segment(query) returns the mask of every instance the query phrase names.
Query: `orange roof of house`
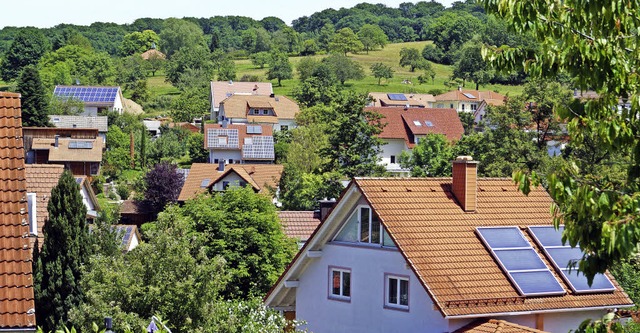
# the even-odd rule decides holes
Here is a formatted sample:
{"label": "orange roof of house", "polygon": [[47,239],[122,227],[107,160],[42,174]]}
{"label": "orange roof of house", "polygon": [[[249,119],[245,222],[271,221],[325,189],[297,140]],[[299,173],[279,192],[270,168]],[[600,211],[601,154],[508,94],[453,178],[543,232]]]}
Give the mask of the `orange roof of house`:
{"label": "orange roof of house", "polygon": [[213,103],[215,108],[218,108],[220,103],[225,99],[235,94],[251,94],[267,96],[271,95],[273,92],[272,84],[269,82],[246,82],[224,81],[212,81],[210,86],[211,90],[211,94],[213,97]]}
{"label": "orange roof of house", "polygon": [[[57,185],[64,170],[64,166],[56,164],[26,164],[26,170],[27,192],[36,194],[36,213],[38,237],[40,247],[42,244],[44,239],[42,229],[48,216],[48,204],[52,189]],[[31,238],[32,242],[31,243],[33,246],[35,239]]]}
{"label": "orange roof of house", "polygon": [[277,119],[295,119],[296,114],[300,112],[300,108],[296,102],[285,96],[277,96],[273,97],[262,95],[246,95],[238,94],[228,97],[219,103],[224,109],[225,118],[248,118],[247,112],[249,108],[266,109],[273,109],[276,116],[261,116],[260,118],[254,117],[254,119],[267,118],[276,118],[275,122],[277,123]]}
{"label": "orange roof of house", "polygon": [[286,235],[291,238],[294,238],[306,241],[321,222],[319,211],[278,211],[278,215],[283,226]]}
{"label": "orange roof of house", "polygon": [[[49,155],[48,160],[52,162],[101,162],[102,158],[103,142],[102,138],[90,139],[79,139],[59,138],[58,143],[58,147],[55,147],[55,139],[47,138],[33,138],[32,145],[32,150],[49,150]],[[71,148],[69,147],[72,142],[91,142],[91,148]]]}
{"label": "orange roof of house", "polygon": [[[477,184],[477,208],[475,212],[465,214],[451,191],[452,178],[355,178],[355,184],[372,207],[425,288],[445,316],[453,316],[558,309],[632,305],[632,300],[616,285],[616,291],[612,293],[588,294],[574,294],[570,292],[564,295],[540,297],[524,297],[519,294],[475,233],[476,227],[485,226],[519,226],[527,236],[524,227],[535,225],[552,225],[549,209],[552,201],[548,194],[540,187],[533,189],[527,197],[520,193],[511,179],[493,178],[479,178]],[[556,272],[552,271],[565,290],[572,290]],[[554,267],[542,256],[548,267]],[[534,245],[540,254],[542,249]]]}
{"label": "orange roof of house", "polygon": [[[198,194],[206,192],[207,187],[215,183],[224,174],[226,174],[232,169],[250,184],[260,192],[268,191],[269,188],[277,189],[283,169],[283,165],[273,164],[241,164],[225,165],[225,170],[222,172],[218,171],[218,164],[204,163],[193,163],[179,196],[177,201],[184,201],[195,198]],[[207,184],[203,186],[205,179],[208,179]]]}
{"label": "orange roof of house", "polygon": [[[451,141],[456,141],[460,139],[464,133],[464,129],[457,113],[454,109],[418,108],[411,108],[407,109],[392,107],[369,107],[366,109],[378,112],[383,115],[382,123],[386,125],[378,136],[379,138],[388,139],[404,139],[410,149],[414,146],[413,139],[413,135],[438,134],[443,134]],[[422,125],[418,126],[413,121],[417,121]]]}
{"label": "orange roof of house", "polygon": [[453,332],[454,333],[520,333],[524,332],[537,333],[545,333],[547,332],[512,323],[504,320],[490,319],[479,319]]}
{"label": "orange roof of house", "polygon": [[[427,107],[431,103],[435,101],[434,95],[428,94],[414,94],[392,93],[372,92],[368,94],[373,100],[373,106],[380,107],[403,107],[407,105],[411,107]],[[389,98],[389,95],[400,95],[404,96],[405,100],[393,100]]]}
{"label": "orange roof of house", "polygon": [[140,55],[144,60],[148,60],[153,56],[157,57],[155,58],[165,59],[166,57],[166,55],[158,50],[156,49],[149,49]]}
{"label": "orange roof of house", "polygon": [[486,100],[488,104],[494,105],[488,101],[494,102],[503,101],[506,96],[495,92],[489,91],[467,90],[454,90],[438,95],[434,96],[436,101],[473,101],[480,102]]}
{"label": "orange roof of house", "polygon": [[0,329],[35,329],[36,323],[34,308],[34,295],[32,275],[31,255],[29,239],[22,236],[29,234],[29,225],[22,223],[23,219],[27,219],[27,186],[25,176],[25,166],[20,103],[20,94],[0,92],[0,179],[2,183],[0,189]]}

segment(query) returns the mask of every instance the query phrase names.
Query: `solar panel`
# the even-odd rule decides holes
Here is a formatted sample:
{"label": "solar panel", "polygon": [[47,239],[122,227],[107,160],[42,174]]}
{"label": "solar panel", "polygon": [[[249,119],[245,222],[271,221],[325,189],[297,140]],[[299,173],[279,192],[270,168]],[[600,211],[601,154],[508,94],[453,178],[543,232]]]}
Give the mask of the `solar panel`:
{"label": "solar panel", "polygon": [[565,292],[563,288],[553,275],[549,269],[526,239],[518,227],[478,227],[477,231],[480,237],[521,295],[528,296],[534,296],[564,294]]}
{"label": "solar panel", "polygon": [[91,141],[70,141],[68,147],[70,149],[92,149],[93,147],[93,142]]}
{"label": "solar panel", "polygon": [[262,127],[258,125],[248,125],[247,128],[247,134],[262,134]]}
{"label": "solar panel", "polygon": [[464,96],[470,99],[476,99],[476,98],[473,94],[469,93],[463,93]]}
{"label": "solar panel", "polygon": [[119,88],[117,87],[90,87],[74,86],[68,87],[60,86],[56,86],[54,90],[54,94],[57,98],[66,100],[73,99],[86,103],[110,103],[114,102]]}
{"label": "solar panel", "polygon": [[591,285],[589,287],[587,278],[580,272],[576,268],[577,262],[582,259],[584,254],[579,247],[572,248],[571,245],[562,245],[562,234],[565,227],[561,227],[557,230],[552,226],[534,226],[528,228],[534,239],[543,249],[546,255],[565,281],[571,288],[574,292],[579,294],[586,293],[609,292],[615,291],[615,287],[606,275],[602,274],[596,274]]}
{"label": "solar panel", "polygon": [[408,100],[404,94],[387,94],[389,100],[398,101],[406,101]]}
{"label": "solar panel", "polygon": [[[207,148],[228,148],[239,149],[239,136],[238,129],[232,129],[217,128],[213,129],[207,129]],[[220,140],[221,136],[225,138],[225,140]]]}
{"label": "solar panel", "polygon": [[244,144],[242,148],[242,154],[244,159],[275,159],[274,148],[274,142],[272,136],[252,136],[252,144]]}

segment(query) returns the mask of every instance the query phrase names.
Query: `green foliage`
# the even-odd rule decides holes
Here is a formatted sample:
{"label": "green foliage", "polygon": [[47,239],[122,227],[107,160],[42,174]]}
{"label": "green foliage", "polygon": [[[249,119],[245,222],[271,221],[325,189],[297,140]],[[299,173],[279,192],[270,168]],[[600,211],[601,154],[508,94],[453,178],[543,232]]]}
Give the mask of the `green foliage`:
{"label": "green foliage", "polygon": [[335,34],[335,28],[333,24],[329,23],[326,23],[321,27],[318,38],[319,47],[326,52],[329,52],[330,48],[330,44]]}
{"label": "green foliage", "polygon": [[79,186],[70,172],[66,170],[62,175],[57,185],[52,190],[47,209],[49,217],[43,228],[44,240],[41,251],[35,251],[33,265],[35,302],[38,309],[36,313],[37,322],[47,331],[69,323],[68,311],[78,306],[84,299],[84,292],[80,282],[83,275],[82,265],[88,262],[90,249],[88,232],[85,222],[87,211],[82,199]]}
{"label": "green foliage", "polygon": [[224,81],[235,80],[236,78],[236,73],[235,62],[230,59],[225,59],[219,64],[218,71],[218,80]]}
{"label": "green foliage", "polygon": [[159,54],[153,52],[145,62],[145,67],[149,73],[150,71],[152,76],[155,76],[156,72],[161,69],[165,67],[166,59]]}
{"label": "green foliage", "polygon": [[281,86],[281,80],[285,79],[289,79],[293,78],[293,71],[292,66],[286,54],[281,52],[273,52],[270,56],[269,64],[269,68],[267,72],[267,80],[277,79],[278,83],[278,86]]}
{"label": "green foliage", "polygon": [[197,89],[189,89],[185,91],[179,96],[172,101],[170,114],[173,120],[177,122],[191,122],[195,118],[197,118],[209,113],[208,91],[201,88]]}
{"label": "green foliage", "polygon": [[327,65],[332,72],[334,77],[343,85],[348,80],[358,80],[364,78],[364,72],[361,65],[357,62],[342,54],[331,54],[328,58],[323,59],[323,63]]}
{"label": "green foliage", "polygon": [[186,202],[180,213],[193,219],[197,230],[205,235],[205,243],[203,248],[209,256],[218,255],[225,259],[231,278],[223,293],[226,297],[243,298],[252,295],[262,295],[269,289],[292,258],[296,248],[292,241],[285,236],[282,230],[273,204],[268,196],[257,194],[249,187],[229,189],[222,194],[211,197],[202,196]]}
{"label": "green foliage", "polygon": [[330,51],[343,54],[346,56],[348,52],[355,53],[364,49],[363,43],[359,40],[357,35],[353,31],[353,30],[347,27],[348,28],[343,28],[335,32],[335,33],[329,42],[328,45]]}
{"label": "green foliage", "polygon": [[126,57],[119,60],[117,68],[116,83],[122,86],[123,90],[130,90],[134,89],[137,85],[139,81],[146,80],[146,63],[144,59],[138,55],[133,55]]}
{"label": "green foliage", "polygon": [[308,39],[303,41],[301,53],[299,54],[302,56],[315,55],[320,49],[317,43],[314,39]]}
{"label": "green foliage", "polygon": [[[192,73],[196,70],[201,70],[203,79],[208,82],[213,77],[213,65],[209,60],[209,53],[207,49],[201,46],[196,46],[192,47],[187,47],[177,50],[172,57],[166,64],[166,80],[179,88],[184,89],[195,85],[188,82],[191,81],[180,77],[186,73]],[[203,84],[197,83],[198,87]]]}
{"label": "green foliage", "polygon": [[129,169],[131,165],[130,146],[130,136],[115,125],[111,125],[108,130],[106,142],[108,149],[103,155],[103,166],[102,171],[106,176],[115,177],[119,176],[123,170]]}
{"label": "green foliage", "polygon": [[383,78],[385,79],[389,79],[393,77],[394,72],[391,66],[386,65],[382,63],[373,63],[375,64],[371,65],[370,69],[374,77],[378,79],[378,85],[380,85]]}
{"label": "green foliage", "polygon": [[400,52],[400,61],[399,63],[401,67],[409,66],[411,72],[415,72],[415,69],[425,69],[428,63],[420,54],[419,50],[415,48],[402,48]]}
{"label": "green foliage", "polygon": [[440,63],[441,62],[443,57],[444,57],[444,52],[439,47],[434,44],[426,44],[422,51],[422,55],[425,59],[436,63]]}
{"label": "green foliage", "polygon": [[[42,57],[40,64],[44,83],[49,89],[58,84],[71,85],[77,79],[82,85],[105,85],[113,82],[116,75],[115,67],[112,60],[108,54],[104,53],[98,53],[89,48],[85,48],[75,45],[67,45],[53,52],[48,53]],[[62,79],[70,81],[61,82],[57,80]]]}
{"label": "green foliage", "polygon": [[49,106],[47,93],[40,77],[38,70],[32,64],[24,67],[18,79],[16,91],[21,94],[22,120],[24,126],[30,126],[43,127],[50,126],[48,116]]}
{"label": "green foliage", "polygon": [[198,49],[200,47],[207,48],[202,30],[198,25],[183,19],[169,18],[164,21],[164,26],[159,36],[160,40],[160,48],[170,60],[176,52],[183,48],[190,50]]}
{"label": "green foliage", "polygon": [[291,329],[298,324],[297,322],[291,323],[287,322],[283,316],[276,310],[269,308],[262,304],[262,300],[258,298],[252,298],[248,300],[232,300],[218,303],[216,310],[213,315],[215,322],[212,332],[217,333],[230,333],[253,332],[270,333],[293,332],[299,332],[301,331]]}
{"label": "green foliage", "polygon": [[191,163],[206,163],[208,160],[208,151],[204,147],[204,134],[197,132],[199,133],[191,133],[188,138],[186,143],[189,156]]}
{"label": "green foliage", "polygon": [[261,51],[263,52],[258,52],[251,55],[251,61],[253,65],[259,68],[264,68],[265,65],[269,63],[270,57],[269,53],[267,52]]}
{"label": "green foliage", "polygon": [[475,90],[479,90],[480,85],[487,84],[494,76],[494,72],[488,66],[481,54],[482,45],[480,39],[473,39],[463,44],[464,45],[458,52],[459,56],[454,66],[453,74],[453,78],[459,78],[463,80],[463,86],[465,81],[471,81],[475,83]]}
{"label": "green foliage", "polygon": [[129,56],[142,53],[146,51],[151,49],[153,45],[157,45],[160,39],[158,35],[152,30],[145,30],[141,32],[137,31],[124,35],[120,49],[120,54],[123,56]]}
{"label": "green foliage", "polygon": [[320,62],[312,57],[304,57],[300,59],[296,66],[296,70],[298,75],[298,78],[301,82],[306,80],[311,77],[314,71]]}
{"label": "green foliage", "polygon": [[[630,157],[623,180],[612,177],[609,173],[591,174],[592,166],[580,160],[574,160],[547,176],[550,195],[554,201],[553,211],[556,225],[563,222],[566,228],[562,238],[570,244],[579,246],[588,256],[579,262],[578,267],[590,280],[596,273],[603,272],[613,263],[636,254],[640,235],[638,224],[640,217],[637,213],[640,206],[640,139],[636,133],[640,133],[639,99],[640,86],[631,68],[637,67],[638,59],[635,54],[639,46],[635,38],[625,38],[636,31],[639,25],[636,18],[640,12],[640,6],[636,3],[594,0],[579,4],[571,2],[559,6],[553,1],[534,1],[520,4],[510,0],[484,0],[484,5],[488,11],[503,19],[518,33],[529,34],[541,44],[537,53],[522,47],[485,50],[486,57],[497,68],[508,70],[521,69],[535,77],[554,77],[562,71],[575,78],[575,87],[582,90],[593,89],[599,94],[599,98],[587,101],[581,108],[564,107],[556,111],[558,115],[568,119],[569,136],[578,143],[592,141],[598,149],[606,154],[622,154]],[[619,99],[629,102],[629,107],[618,108]]]}
{"label": "green foliage", "polygon": [[428,29],[428,39],[433,40],[434,44],[445,54],[441,59],[442,63],[449,64],[454,63],[456,59],[454,53],[461,45],[470,39],[474,34],[478,34],[482,35],[483,31],[483,25],[480,19],[469,13],[446,11],[440,16],[429,22]]}
{"label": "green foliage", "polygon": [[451,176],[451,162],[454,158],[453,148],[451,144],[443,134],[429,134],[424,137],[420,138],[419,142],[415,146],[410,152],[403,151],[399,158],[399,162],[402,168],[411,169],[411,177],[438,177]]}
{"label": "green foliage", "polygon": [[51,47],[47,39],[39,29],[27,28],[19,31],[11,43],[10,47],[6,51],[0,62],[0,77],[5,81],[10,81],[16,79],[20,74],[24,67],[31,65],[37,65],[39,60],[45,53],[49,51]]}
{"label": "green foliage", "polygon": [[357,34],[358,37],[368,55],[369,50],[373,50],[377,47],[385,48],[384,47],[388,42],[388,38],[384,32],[379,26],[370,24],[364,24],[360,29]]}

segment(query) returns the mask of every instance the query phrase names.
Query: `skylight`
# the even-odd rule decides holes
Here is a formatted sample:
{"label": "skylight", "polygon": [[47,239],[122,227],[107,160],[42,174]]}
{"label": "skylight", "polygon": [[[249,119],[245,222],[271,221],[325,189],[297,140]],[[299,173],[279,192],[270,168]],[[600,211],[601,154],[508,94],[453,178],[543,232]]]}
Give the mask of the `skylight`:
{"label": "skylight", "polygon": [[423,125],[422,124],[419,120],[415,120],[413,121],[414,125],[419,126],[419,127]]}

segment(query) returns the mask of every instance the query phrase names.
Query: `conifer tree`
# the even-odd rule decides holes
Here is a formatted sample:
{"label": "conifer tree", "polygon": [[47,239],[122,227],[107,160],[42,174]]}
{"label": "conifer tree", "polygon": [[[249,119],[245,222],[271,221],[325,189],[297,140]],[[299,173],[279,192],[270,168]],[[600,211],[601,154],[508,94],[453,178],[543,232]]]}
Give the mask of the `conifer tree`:
{"label": "conifer tree", "polygon": [[49,120],[48,115],[49,105],[46,92],[38,71],[34,65],[29,65],[23,69],[18,79],[17,88],[17,92],[21,94],[22,115],[23,125],[26,126],[31,126],[44,127],[49,126]]}
{"label": "conifer tree", "polygon": [[69,326],[68,311],[76,307],[82,302],[84,295],[80,285],[82,264],[87,262],[90,248],[88,231],[85,222],[87,210],[83,203],[79,186],[70,172],[65,170],[56,187],[52,191],[48,206],[49,217],[43,228],[44,240],[40,253],[34,251],[34,286],[36,306],[36,318],[38,325],[43,327],[45,332],[53,331],[63,325]]}

